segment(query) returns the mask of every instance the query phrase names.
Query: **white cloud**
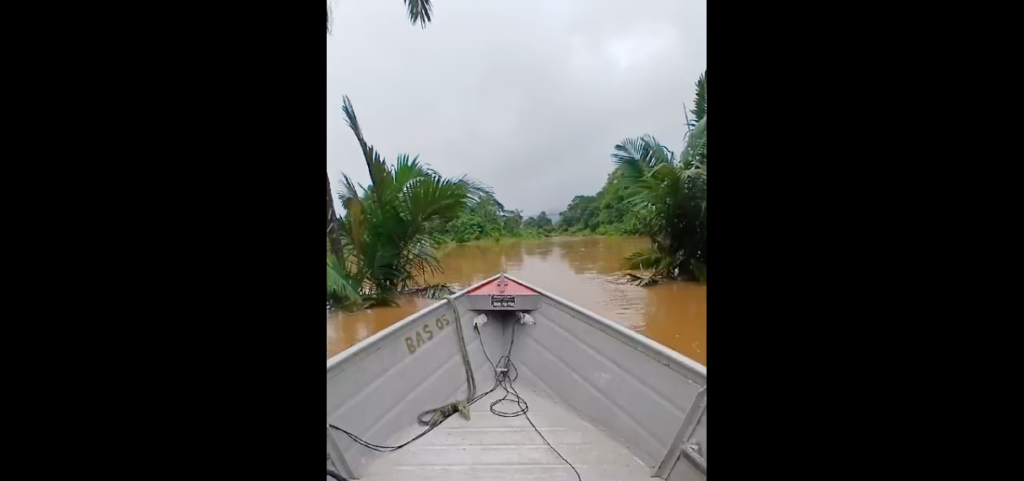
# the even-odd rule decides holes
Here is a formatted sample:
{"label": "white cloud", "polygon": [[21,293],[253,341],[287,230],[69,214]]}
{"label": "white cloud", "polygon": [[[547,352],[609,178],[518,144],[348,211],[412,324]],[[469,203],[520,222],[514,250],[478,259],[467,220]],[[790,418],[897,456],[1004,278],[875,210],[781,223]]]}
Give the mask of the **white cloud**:
{"label": "white cloud", "polygon": [[408,24],[402,2],[395,0],[339,0],[333,35],[327,37],[327,167],[334,186],[343,171],[364,184],[369,180],[355,141],[340,113],[343,94],[351,96],[367,139],[392,161],[398,153],[415,154],[447,176],[467,174],[492,186],[505,206],[522,209],[528,214],[562,209],[574,195],[595,193],[613,167],[610,157],[613,146],[623,138],[650,133],[677,150],[683,134],[683,104],[692,102],[694,81],[706,67],[706,1],[652,0],[526,0],[517,3],[470,0],[435,1],[434,20],[425,30]]}
{"label": "white cloud", "polygon": [[641,64],[656,60],[667,52],[671,52],[672,47],[676,42],[676,32],[670,25],[659,25],[643,28],[628,35],[611,38],[605,45],[605,50],[620,70],[624,70],[632,65]]}

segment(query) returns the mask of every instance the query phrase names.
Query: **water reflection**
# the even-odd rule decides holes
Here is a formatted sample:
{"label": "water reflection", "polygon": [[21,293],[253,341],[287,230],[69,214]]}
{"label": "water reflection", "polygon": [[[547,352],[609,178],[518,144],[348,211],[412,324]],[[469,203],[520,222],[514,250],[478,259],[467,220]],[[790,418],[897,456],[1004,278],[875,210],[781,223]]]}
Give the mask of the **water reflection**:
{"label": "water reflection", "polygon": [[[446,272],[437,275],[432,281],[467,286],[482,280],[504,270],[513,275],[637,331],[701,363],[706,365],[706,287],[691,283],[670,282],[647,288],[631,286],[621,276],[624,257],[631,252],[648,245],[648,240],[639,238],[582,237],[570,238],[485,242],[456,246],[440,256]],[[332,312],[328,314],[328,357],[329,357],[436,301],[409,297],[401,299],[401,307],[379,308],[351,313]]]}
{"label": "water reflection", "polygon": [[598,237],[586,237],[575,239],[566,239],[563,250],[569,265],[577,274],[612,274],[621,272],[624,267],[626,256],[638,248],[648,245],[645,240],[630,239],[625,242],[614,242],[622,239],[613,239]]}

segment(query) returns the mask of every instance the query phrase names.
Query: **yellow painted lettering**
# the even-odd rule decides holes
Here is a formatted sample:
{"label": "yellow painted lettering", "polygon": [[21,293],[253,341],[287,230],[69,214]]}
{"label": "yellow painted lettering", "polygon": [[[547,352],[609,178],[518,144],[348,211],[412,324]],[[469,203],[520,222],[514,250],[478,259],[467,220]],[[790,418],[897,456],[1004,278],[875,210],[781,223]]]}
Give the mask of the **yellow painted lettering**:
{"label": "yellow painted lettering", "polygon": [[415,345],[410,337],[406,337],[405,340],[406,345],[410,355],[415,353],[417,346]]}

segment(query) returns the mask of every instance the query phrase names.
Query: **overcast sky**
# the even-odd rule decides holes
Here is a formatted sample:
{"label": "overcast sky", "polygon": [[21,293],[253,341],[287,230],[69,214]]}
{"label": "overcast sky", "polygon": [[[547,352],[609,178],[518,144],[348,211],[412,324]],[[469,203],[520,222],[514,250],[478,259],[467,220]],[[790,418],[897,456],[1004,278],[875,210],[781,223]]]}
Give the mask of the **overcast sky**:
{"label": "overcast sky", "polygon": [[696,79],[707,67],[706,0],[523,0],[515,2],[491,0],[434,0],[433,21],[424,30],[409,23],[402,0],[334,0],[334,32],[327,36],[327,170],[336,191],[342,171],[365,186],[369,179],[356,142],[341,113],[342,95],[350,96],[366,138],[392,163],[400,152],[417,155],[445,176],[467,175],[492,186],[498,199],[509,209],[522,209],[525,215],[560,212],[575,195],[592,195],[602,186],[613,165],[609,154],[622,138],[651,134],[678,153],[685,130],[684,105],[691,109]]}

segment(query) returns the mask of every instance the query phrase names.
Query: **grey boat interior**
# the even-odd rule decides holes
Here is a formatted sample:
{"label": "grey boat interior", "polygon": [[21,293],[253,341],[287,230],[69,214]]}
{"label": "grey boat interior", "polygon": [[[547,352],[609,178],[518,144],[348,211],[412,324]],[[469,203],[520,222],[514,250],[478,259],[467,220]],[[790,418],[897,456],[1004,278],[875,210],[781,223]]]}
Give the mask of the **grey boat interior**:
{"label": "grey boat interior", "polygon": [[[327,360],[327,466],[350,480],[568,480],[580,478],[584,480],[647,480],[653,477],[674,481],[706,479],[706,367],[620,325],[511,276],[506,277],[539,293],[539,307],[524,317],[514,310],[481,311],[479,302],[467,296],[474,289],[500,277],[494,276],[412,315]],[[372,445],[399,446],[427,429],[416,420],[424,411],[466,398],[469,389],[456,322],[460,324],[479,399],[468,407],[469,420],[456,411],[420,438],[392,452],[383,453],[357,442],[349,433]],[[506,389],[511,388],[529,405],[525,415],[501,416],[492,412],[492,402],[506,398],[493,408],[501,412],[523,410]]]}

